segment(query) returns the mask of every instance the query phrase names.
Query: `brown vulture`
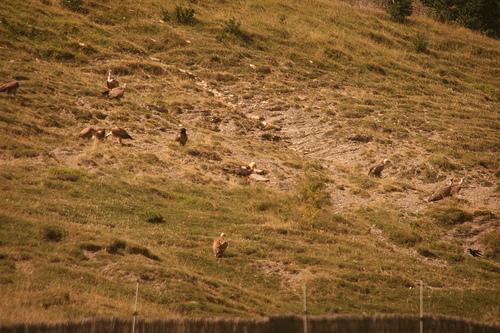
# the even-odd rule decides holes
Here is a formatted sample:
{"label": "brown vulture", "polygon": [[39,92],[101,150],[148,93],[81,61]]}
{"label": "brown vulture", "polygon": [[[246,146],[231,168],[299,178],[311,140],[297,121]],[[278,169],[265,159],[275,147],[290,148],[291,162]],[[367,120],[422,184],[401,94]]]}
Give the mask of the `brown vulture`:
{"label": "brown vulture", "polygon": [[381,177],[381,174],[384,169],[386,165],[386,164],[390,162],[388,159],[384,159],[379,163],[371,167],[368,174],[370,176],[377,177]]}
{"label": "brown vulture", "polygon": [[119,87],[119,83],[115,78],[111,76],[111,70],[109,70],[108,73],[107,82],[106,80],[107,87],[110,91],[111,90],[115,88]]}
{"label": "brown vulture", "polygon": [[122,139],[128,139],[133,140],[133,139],[126,130],[123,129],[119,127],[115,127],[111,129],[110,133],[106,134],[106,137],[112,136],[116,137],[121,145],[123,145]]}
{"label": "brown vulture", "polygon": [[94,136],[94,135],[96,131],[93,127],[85,127],[79,134],[79,136],[80,138],[89,139]]}
{"label": "brown vulture", "polygon": [[427,200],[427,202],[438,201],[443,199],[452,195],[451,191],[453,186],[454,179],[452,178],[449,182],[447,186],[443,187],[440,188],[433,193]]}
{"label": "brown vulture", "polygon": [[13,81],[0,85],[0,92],[6,92],[9,94],[16,95],[17,91],[19,87],[19,82],[17,81]]}
{"label": "brown vulture", "polygon": [[464,177],[463,176],[458,184],[454,184],[451,188],[450,195],[452,195],[459,194],[460,190],[461,190],[464,179]]}
{"label": "brown vulture", "polygon": [[224,252],[226,249],[228,245],[228,243],[225,239],[225,234],[223,233],[221,233],[220,237],[214,240],[213,245],[213,252],[216,258],[218,258],[222,257]]}
{"label": "brown vulture", "polygon": [[94,134],[94,136],[97,140],[102,141],[104,140],[106,136],[106,132],[105,129],[97,129]]}
{"label": "brown vulture", "polygon": [[107,90],[102,93],[103,96],[107,96],[110,99],[121,99],[124,95],[125,89],[127,85],[125,84],[124,83],[123,87],[117,87],[110,90]]}
{"label": "brown vulture", "polygon": [[186,130],[186,128],[181,128],[175,139],[175,141],[179,142],[180,145],[184,146],[187,142],[188,138]]}

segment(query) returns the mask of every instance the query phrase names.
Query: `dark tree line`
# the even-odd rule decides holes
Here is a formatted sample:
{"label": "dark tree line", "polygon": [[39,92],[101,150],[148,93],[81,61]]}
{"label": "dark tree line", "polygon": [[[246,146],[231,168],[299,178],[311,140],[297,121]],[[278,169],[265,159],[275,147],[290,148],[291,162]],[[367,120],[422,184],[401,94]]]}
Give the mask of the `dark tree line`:
{"label": "dark tree line", "polygon": [[[500,38],[500,0],[420,0],[422,4],[431,9],[432,13],[438,20],[443,21],[456,22],[468,28],[482,31],[491,36]],[[411,8],[412,0],[387,0],[387,7],[392,17],[398,21],[404,21],[405,17],[411,15]]]}
{"label": "dark tree line", "polygon": [[463,25],[471,29],[480,30],[492,36],[500,37],[500,0],[421,0],[424,5],[432,9],[437,19],[444,21],[453,21]]}

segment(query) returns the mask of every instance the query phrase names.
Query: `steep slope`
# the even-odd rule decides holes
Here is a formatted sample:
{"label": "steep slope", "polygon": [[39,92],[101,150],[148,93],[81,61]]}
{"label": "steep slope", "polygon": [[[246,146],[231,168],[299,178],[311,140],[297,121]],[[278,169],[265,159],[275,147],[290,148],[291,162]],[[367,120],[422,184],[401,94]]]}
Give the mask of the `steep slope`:
{"label": "steep slope", "polygon": [[[98,315],[130,316],[135,280],[141,281],[141,316],[152,317],[181,314],[246,316],[301,311],[301,284],[308,283],[311,313],[417,312],[417,283],[421,278],[426,286],[426,311],[499,321],[499,159],[500,43],[475,33],[415,16],[406,26],[390,22],[386,14],[333,1],[195,1],[183,3],[153,1],[4,1],[0,2],[0,79],[19,79],[21,86],[16,97],[0,94],[0,292],[0,321],[51,320]],[[89,125],[104,127],[122,126],[135,138],[124,147],[111,139],[102,143],[77,139],[79,131]],[[451,177],[467,177],[460,195],[430,205],[422,199]],[[128,87],[121,102],[101,97],[108,68]],[[235,165],[245,165],[252,161],[268,172],[269,182],[262,183],[232,174]],[[211,241],[224,231],[230,242],[226,257],[216,261],[211,252]],[[367,177],[367,169],[384,157],[392,161],[380,180]],[[182,148],[173,141],[180,124],[188,128],[189,143]],[[414,43],[417,33],[424,33],[429,44],[427,53],[416,53]],[[176,5],[195,9],[195,19],[190,22],[188,12],[176,13]],[[485,257],[477,259],[466,254],[469,247],[482,249]],[[352,141],[353,135],[364,135],[368,142]],[[262,127],[262,119],[273,126]]]}

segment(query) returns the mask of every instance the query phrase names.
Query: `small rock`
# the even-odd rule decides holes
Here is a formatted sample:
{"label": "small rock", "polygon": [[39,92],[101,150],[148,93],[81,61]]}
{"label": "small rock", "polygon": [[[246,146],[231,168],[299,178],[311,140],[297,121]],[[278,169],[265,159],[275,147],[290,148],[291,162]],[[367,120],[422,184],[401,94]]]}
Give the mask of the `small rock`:
{"label": "small rock", "polygon": [[253,173],[253,174],[250,175],[249,178],[255,181],[262,182],[269,182],[269,179],[258,174]]}

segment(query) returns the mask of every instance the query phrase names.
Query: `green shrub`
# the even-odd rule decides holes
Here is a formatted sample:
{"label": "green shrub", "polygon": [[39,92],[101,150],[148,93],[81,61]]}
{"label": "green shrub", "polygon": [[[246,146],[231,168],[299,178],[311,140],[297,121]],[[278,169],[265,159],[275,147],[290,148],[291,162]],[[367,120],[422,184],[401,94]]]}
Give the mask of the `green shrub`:
{"label": "green shrub", "polygon": [[102,246],[96,244],[90,243],[84,243],[80,245],[80,247],[83,251],[84,250],[91,252],[96,252],[102,249]]}
{"label": "green shrub", "polygon": [[115,254],[120,252],[118,251],[125,249],[127,245],[127,244],[125,241],[121,240],[114,240],[106,249],[106,251],[111,254]]}
{"label": "green shrub", "polygon": [[76,182],[77,181],[81,178],[82,174],[79,170],[68,168],[55,168],[50,170],[50,173],[52,177],[53,178],[64,181]]}
{"label": "green shrub", "polygon": [[437,209],[431,212],[431,216],[435,219],[441,224],[450,226],[454,225],[461,224],[467,221],[472,221],[473,215],[469,213],[457,208],[451,207],[452,208]]}
{"label": "green shrub", "polygon": [[412,13],[412,0],[388,0],[388,4],[387,9],[393,20],[401,23],[405,21],[407,17],[411,15]]}
{"label": "green shrub", "polygon": [[171,21],[171,17],[169,11],[163,8],[162,8],[160,12],[161,19],[165,22],[169,22]]}
{"label": "green shrub", "polygon": [[63,230],[56,226],[46,226],[42,231],[43,238],[48,241],[57,242],[61,241],[64,235],[64,234]]}
{"label": "green shrub", "polygon": [[62,7],[63,7],[69,10],[77,12],[82,12],[83,10],[83,6],[82,8],[83,2],[83,0],[61,0],[60,2]]}
{"label": "green shrub", "polygon": [[422,256],[427,257],[425,258],[430,258],[432,259],[437,257],[430,249],[421,246],[417,248],[417,252]]}
{"label": "green shrub", "polygon": [[493,230],[482,237],[482,240],[484,244],[485,248],[485,255],[490,258],[492,258],[496,260],[500,260],[500,231],[496,230]]}
{"label": "green shrub", "polygon": [[147,211],[145,215],[145,218],[148,223],[155,224],[161,224],[165,223],[165,220],[161,213],[151,211]]}
{"label": "green shrub", "polygon": [[143,256],[153,260],[160,260],[160,258],[158,256],[151,253],[150,250],[144,247],[138,246],[130,246],[127,251],[131,254],[138,254],[143,255]]}
{"label": "green shrub", "polygon": [[185,7],[181,6],[176,6],[175,10],[174,15],[175,18],[177,23],[181,24],[192,25],[196,23],[195,14],[195,10],[192,8]]}
{"label": "green shrub", "polygon": [[326,182],[327,184],[328,180],[324,175],[317,173],[308,171],[305,176],[298,185],[297,189],[299,200],[320,210],[322,207],[330,202],[330,195],[327,189]]}
{"label": "green shrub", "polygon": [[252,38],[250,34],[241,29],[241,22],[238,21],[234,18],[232,18],[225,22],[224,29],[224,33],[230,34],[234,36],[247,43],[251,42]]}
{"label": "green shrub", "polygon": [[428,44],[427,37],[426,39],[425,35],[419,32],[416,36],[414,40],[413,39],[413,44],[417,53],[423,53],[427,52]]}

